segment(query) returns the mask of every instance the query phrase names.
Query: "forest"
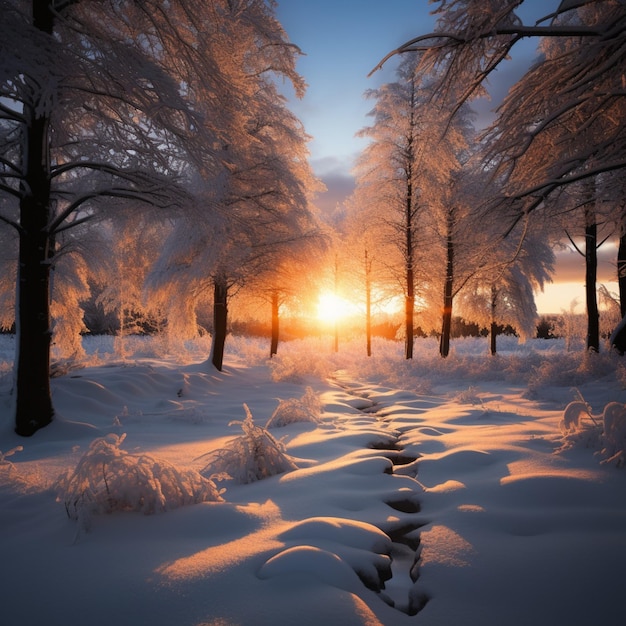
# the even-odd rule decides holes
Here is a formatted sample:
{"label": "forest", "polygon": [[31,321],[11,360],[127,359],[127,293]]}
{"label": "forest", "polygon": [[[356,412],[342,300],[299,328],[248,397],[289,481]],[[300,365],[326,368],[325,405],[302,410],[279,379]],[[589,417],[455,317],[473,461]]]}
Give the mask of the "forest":
{"label": "forest", "polygon": [[[209,361],[221,371],[225,342],[234,322],[260,320],[270,328],[270,356],[278,351],[281,316],[312,316],[320,293],[347,300],[360,314],[369,356],[373,326],[393,315],[406,359],[412,359],[416,332],[437,335],[441,358],[449,355],[453,317],[489,330],[493,355],[499,328],[512,327],[521,339],[535,336],[538,319],[533,294],[553,277],[555,247],[569,240],[585,258],[586,349],[597,353],[626,312],[624,201],[624,4],[616,0],[557,2],[537,24],[525,25],[515,14],[520,1],[445,0],[435,3],[436,32],[418,34],[379,62],[397,65],[395,80],[365,94],[372,102],[369,124],[360,133],[370,141],[355,165],[356,190],[334,216],[321,214],[314,202],[323,185],[307,163],[307,130],[290,111],[281,86],[287,81],[298,95],[304,94],[306,80],[295,71],[300,51],[277,20],[273,0],[164,1],[2,0],[0,32],[0,325],[16,335],[15,380],[15,429],[26,437],[50,423],[54,415],[49,376],[83,357],[82,335],[97,328],[122,335],[157,333],[169,347],[207,331],[212,338]],[[522,38],[536,38],[541,53],[499,106],[491,126],[477,130],[471,102],[485,93],[485,83]],[[616,264],[620,293],[597,292],[597,248],[609,240],[618,242]]]}
{"label": "forest", "polygon": [[[577,626],[622,624],[626,538],[626,185],[626,3],[622,0],[432,0],[433,25],[367,65],[375,79],[364,95],[370,107],[358,136],[364,147],[354,161],[354,188],[334,210],[320,206],[325,183],[313,166],[312,138],[294,110],[308,87],[297,62],[306,54],[279,21],[280,4],[272,0],[0,0],[0,554],[2,558],[0,621],[8,626],[334,626]],[[584,313],[564,301],[560,314],[539,316],[535,296],[558,275],[558,253],[564,245],[581,255]],[[524,39],[536,43],[536,54],[485,123],[478,112],[491,84]],[[598,261],[609,249],[614,256],[617,294],[598,282]],[[360,11],[395,5],[354,0]],[[545,11],[537,21],[526,20],[529,3]]]}

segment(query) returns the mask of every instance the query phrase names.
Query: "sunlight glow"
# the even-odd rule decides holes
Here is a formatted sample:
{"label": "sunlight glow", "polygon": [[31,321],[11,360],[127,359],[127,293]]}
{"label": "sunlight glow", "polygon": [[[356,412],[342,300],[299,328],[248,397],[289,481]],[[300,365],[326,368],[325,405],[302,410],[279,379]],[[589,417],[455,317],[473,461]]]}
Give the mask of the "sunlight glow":
{"label": "sunlight glow", "polygon": [[319,321],[327,323],[332,323],[344,318],[353,312],[353,308],[348,301],[331,292],[325,292],[319,295],[317,310],[317,317]]}
{"label": "sunlight glow", "polygon": [[376,309],[382,313],[389,315],[394,315],[403,311],[404,305],[404,298],[401,296],[395,296],[384,298],[375,292],[374,291],[373,298],[374,302],[376,302]]}

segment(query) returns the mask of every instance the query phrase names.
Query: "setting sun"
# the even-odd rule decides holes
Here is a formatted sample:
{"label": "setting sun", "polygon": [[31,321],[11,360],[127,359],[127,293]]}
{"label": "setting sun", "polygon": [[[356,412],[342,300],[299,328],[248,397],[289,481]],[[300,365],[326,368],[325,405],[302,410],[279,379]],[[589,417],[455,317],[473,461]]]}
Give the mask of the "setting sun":
{"label": "setting sun", "polygon": [[319,321],[329,323],[335,322],[347,316],[350,312],[351,308],[349,302],[342,298],[331,292],[328,292],[320,294],[317,307],[317,317]]}

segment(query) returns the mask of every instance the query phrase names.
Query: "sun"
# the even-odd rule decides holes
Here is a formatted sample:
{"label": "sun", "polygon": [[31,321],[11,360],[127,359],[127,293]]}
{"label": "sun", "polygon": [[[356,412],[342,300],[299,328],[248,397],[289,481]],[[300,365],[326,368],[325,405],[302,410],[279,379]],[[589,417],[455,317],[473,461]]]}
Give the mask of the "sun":
{"label": "sun", "polygon": [[350,311],[350,304],[346,300],[331,292],[323,292],[319,297],[317,307],[317,317],[320,322],[329,323],[333,323],[347,316]]}

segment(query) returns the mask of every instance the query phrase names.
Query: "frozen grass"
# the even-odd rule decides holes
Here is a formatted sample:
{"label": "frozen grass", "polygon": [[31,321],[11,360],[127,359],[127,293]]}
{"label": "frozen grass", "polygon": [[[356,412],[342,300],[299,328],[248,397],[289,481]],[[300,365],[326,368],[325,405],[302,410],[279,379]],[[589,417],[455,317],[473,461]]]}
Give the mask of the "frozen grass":
{"label": "frozen grass", "polygon": [[222,501],[215,484],[192,469],[177,467],[167,461],[145,454],[133,454],[120,449],[126,436],[111,433],[104,437],[98,438],[93,441],[74,469],[62,476],[58,482],[59,500],[63,501],[68,516],[87,528],[92,514],[120,511],[136,511],[148,514],[170,510],[186,505],[209,501],[214,502]]}
{"label": "frozen grass", "polygon": [[[621,358],[605,349],[599,354],[587,353],[583,350],[568,351],[564,340],[532,340],[520,345],[515,337],[499,337],[499,353],[493,357],[488,352],[488,340],[483,338],[465,338],[453,340],[450,354],[445,360],[439,356],[437,339],[416,339],[413,360],[403,359],[403,345],[399,342],[374,339],[371,358],[365,357],[364,341],[354,340],[340,344],[338,353],[333,351],[332,337],[313,338],[280,343],[277,355],[268,360],[269,341],[230,335],[226,342],[227,358],[231,363],[242,363],[248,366],[269,363],[274,382],[306,383],[309,379],[326,379],[343,370],[357,380],[378,382],[396,387],[409,388],[419,393],[427,394],[447,380],[467,380],[468,384],[476,380],[508,382],[527,388],[528,398],[542,397],[542,390],[555,386],[575,386],[591,377],[616,376],[626,388],[626,367]],[[168,358],[181,362],[199,362],[207,359],[210,353],[210,337],[206,336],[182,343],[174,349],[157,337],[131,336],[124,338],[123,354],[119,350],[119,342],[115,337],[102,335],[84,337],[85,357],[71,368],[109,364],[113,362]],[[0,381],[10,384],[15,339],[10,335],[0,335]]]}
{"label": "frozen grass", "polygon": [[322,407],[319,399],[311,387],[307,387],[304,395],[300,398],[292,398],[284,400],[280,399],[278,406],[266,424],[266,428],[277,428],[286,426],[293,423],[306,422],[318,423]]}
{"label": "frozen grass", "polygon": [[246,418],[242,421],[233,421],[230,425],[239,425],[243,431],[242,435],[231,441],[225,446],[204,455],[207,459],[207,463],[200,473],[208,478],[215,477],[219,479],[231,479],[240,484],[246,484],[297,469],[297,465],[286,453],[285,446],[277,440],[265,429],[254,424],[253,418],[248,406],[244,404]]}

